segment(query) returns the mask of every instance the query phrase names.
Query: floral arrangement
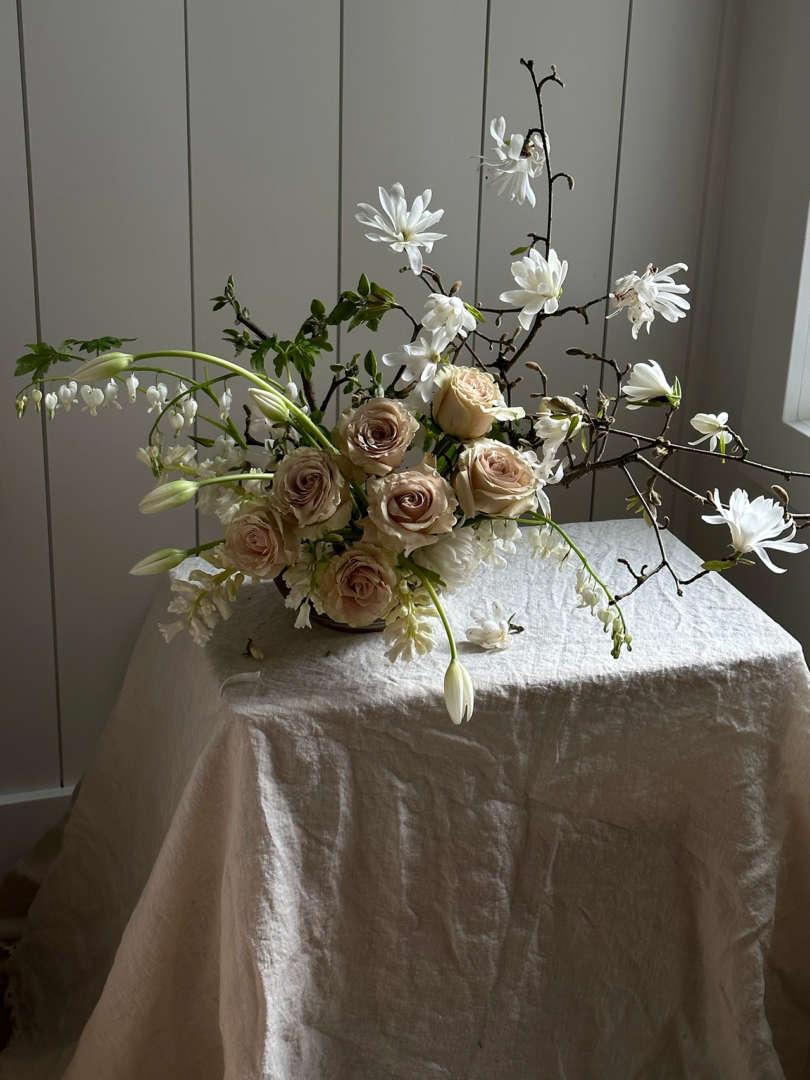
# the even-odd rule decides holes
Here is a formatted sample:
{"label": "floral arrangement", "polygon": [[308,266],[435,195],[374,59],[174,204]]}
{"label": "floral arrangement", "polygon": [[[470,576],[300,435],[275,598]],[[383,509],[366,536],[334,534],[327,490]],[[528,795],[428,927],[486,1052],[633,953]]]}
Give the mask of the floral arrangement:
{"label": "floral arrangement", "polygon": [[[456,724],[472,716],[473,684],[459,657],[441,596],[468,587],[483,563],[502,568],[518,544],[575,572],[574,593],[607,633],[615,658],[633,641],[620,602],[663,569],[673,577],[676,589],[744,562],[751,552],[776,573],[768,551],[797,552],[807,547],[792,539],[810,516],[791,514],[785,489],[774,485],[775,500],[734,490],[726,506],[717,491],[701,496],[671,476],[667,466],[680,453],[713,455],[786,477],[802,474],[754,462],[726,413],[696,413],[690,422],[700,437],[687,445],[671,440],[668,428],[683,393],[654,360],[623,367],[614,359],[572,348],[615,377],[615,393],[551,395],[545,374],[528,354],[545,321],[573,314],[586,320],[597,305],[628,318],[634,339],[660,316],[671,324],[687,316],[687,285],[674,280],[686,264],[628,273],[615,282],[614,292],[583,303],[561,306],[568,265],[551,245],[555,184],[575,185],[568,173],[552,172],[543,94],[549,84],[562,85],[555,69],[539,80],[532,61],[521,61],[531,78],[539,121],[525,134],[507,134],[504,117],[492,120],[493,159],[481,162],[486,183],[520,204],[537,202],[533,183],[545,184],[545,230],[511,252],[513,287],[502,291],[499,307],[475,306],[463,298],[461,281],[446,289],[439,273],[422,261],[446,235],[436,230],[444,211],[431,211],[429,188],[409,204],[400,183],[379,191],[380,207],[360,203],[357,218],[369,239],[407,257],[407,267],[428,289],[423,312],[415,314],[396,301],[392,292],[362,276],[356,290],[343,291],[330,311],[313,299],[309,316],[292,341],[264,332],[237,299],[232,278],[214,308],[231,308],[237,326],[224,334],[249,365],[186,349],[127,354],[123,337],[29,345],[16,370],[30,379],[15,401],[21,417],[30,400],[51,417],[79,405],[93,417],[99,408],[121,409],[119,395],[145,402],[153,419],[146,446],[136,452],[158,481],[139,505],[144,514],[166,510],[196,499],[199,511],[216,515],[225,529],[222,539],[189,549],[165,548],[140,561],[131,573],[158,574],[200,554],[210,566],[173,582],[172,620],[160,628],[168,641],[184,629],[202,646],[229,612],[242,582],[277,580],[300,628],[323,616],[352,628],[382,627],[389,660],[411,660],[433,649],[439,622],[447,635],[451,657],[444,684],[448,713]],[[621,559],[633,580],[625,592],[612,592],[551,514],[550,490],[608,468],[620,469],[629,483],[628,509],[640,511],[657,538],[661,562],[638,571]],[[712,510],[703,520],[729,526],[731,550],[688,580],[681,580],[667,559],[659,487],[664,484],[686,493]],[[330,364],[331,384],[320,402],[316,395],[312,372],[331,353],[330,334],[342,325],[378,330],[384,318],[391,350]],[[485,649],[505,649],[519,630],[497,602],[475,609],[468,639]],[[619,423],[619,410],[660,409],[661,431],[646,436]],[[540,382],[533,414],[512,403],[521,362]],[[251,403],[241,431],[231,414],[234,379],[247,382]],[[205,376],[189,380],[164,365],[176,357],[199,362]],[[348,400],[334,427],[325,418],[340,393]],[[49,374],[56,364],[80,362],[65,378]],[[629,466],[641,467],[647,480],[640,486]]]}

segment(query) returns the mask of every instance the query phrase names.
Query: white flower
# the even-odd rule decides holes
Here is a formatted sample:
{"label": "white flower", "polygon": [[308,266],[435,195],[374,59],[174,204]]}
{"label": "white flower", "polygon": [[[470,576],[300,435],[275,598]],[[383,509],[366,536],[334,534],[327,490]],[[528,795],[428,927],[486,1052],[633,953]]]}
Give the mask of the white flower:
{"label": "white flower", "polygon": [[414,562],[438,574],[444,583],[446,593],[450,595],[469,586],[479,571],[483,556],[476,529],[462,526],[432,545],[418,549],[413,554]]}
{"label": "white flower", "polygon": [[531,552],[532,559],[539,554],[543,558],[556,562],[560,570],[566,564],[571,554],[571,548],[562,538],[559,534],[548,525],[545,525],[541,528],[525,528],[522,533],[522,539]]}
{"label": "white flower", "polygon": [[74,380],[69,382],[58,387],[57,394],[59,400],[59,404],[64,408],[66,412],[69,412],[72,404],[76,404],[78,400],[77,392],[78,386]]}
{"label": "white flower", "polygon": [[150,468],[156,476],[161,474],[161,458],[160,447],[156,445],[151,444],[146,448],[139,448],[136,452],[135,457]]}
{"label": "white flower", "polygon": [[521,539],[521,530],[514,519],[494,519],[482,522],[476,528],[482,559],[486,563],[498,569],[504,569],[508,565],[505,555],[515,555],[517,550],[516,542]]}
{"label": "white flower", "polygon": [[645,363],[638,363],[633,366],[629,380],[622,386],[622,393],[627,399],[627,408],[632,410],[647,405],[660,406],[668,403],[678,408],[681,398],[681,388],[678,378],[670,385],[659,364],[653,360],[649,360]]}
{"label": "white flower", "polygon": [[387,353],[382,356],[382,361],[387,367],[405,367],[402,376],[403,382],[415,382],[414,393],[426,404],[432,399],[435,377],[443,358],[442,354],[448,343],[446,331],[442,328],[432,332],[430,341],[424,337],[420,337],[417,342],[404,345],[401,350]]}
{"label": "white flower", "polygon": [[113,407],[120,410],[121,406],[117,399],[118,393],[118,384],[114,379],[110,379],[104,391],[104,399],[103,403],[105,407]]}
{"label": "white flower", "polygon": [[412,271],[417,275],[422,273],[422,256],[420,248],[424,247],[427,252],[431,253],[434,242],[447,235],[429,231],[443,216],[444,211],[426,212],[432,195],[431,189],[425,190],[421,196],[417,196],[409,212],[402,185],[395,182],[390,194],[380,187],[379,196],[383,212],[363,202],[357,205],[365,213],[356,215],[356,219],[360,224],[378,231],[378,233],[366,233],[367,238],[376,242],[386,242],[394,252],[406,252]]}
{"label": "white flower", "polygon": [[476,624],[466,630],[467,640],[486,650],[504,650],[512,646],[512,636],[509,619],[506,618],[504,608],[496,601],[491,602],[491,611],[487,612],[485,608],[474,608],[471,612],[471,617]]}
{"label": "white flower", "polygon": [[100,405],[104,404],[105,398],[104,390],[86,384],[81,386],[81,396],[85,403],[84,407],[82,411],[89,411],[91,416],[97,416],[97,410]]}
{"label": "white flower", "polygon": [[32,399],[36,407],[36,411],[40,413],[40,408],[43,398],[43,394],[41,390],[37,388],[33,388],[31,395]]}
{"label": "white flower", "polygon": [[562,444],[575,436],[582,426],[582,415],[580,411],[571,411],[577,408],[575,403],[563,398],[543,398],[539,404],[537,418],[534,424],[534,432],[543,442],[544,459],[551,457]]}
{"label": "white flower", "polygon": [[299,397],[299,390],[297,385],[294,381],[290,380],[286,385],[285,391],[287,396],[291,402],[296,403]]}
{"label": "white flower", "polygon": [[129,400],[131,403],[135,403],[137,396],[137,389],[139,385],[139,380],[134,372],[130,372],[125,379]]}
{"label": "white flower", "polygon": [[189,426],[192,426],[197,413],[198,405],[197,401],[192,396],[187,396],[182,400],[181,405],[182,410],[185,421]]}
{"label": "white flower", "polygon": [[546,155],[540,133],[535,133],[527,140],[520,134],[513,134],[510,139],[505,139],[506,124],[504,117],[492,119],[490,130],[492,136],[496,143],[494,150],[497,159],[495,163],[484,162],[483,167],[488,171],[487,186],[498,186],[498,194],[508,191],[511,199],[516,200],[520,206],[527,200],[531,206],[535,206],[535,196],[529,180],[541,174],[546,159]]}
{"label": "white flower", "polygon": [[193,467],[197,451],[196,447],[185,444],[175,444],[169,448],[163,456],[163,466],[164,470],[171,469],[184,469]]}
{"label": "white flower", "polygon": [[28,399],[26,393],[15,399],[15,407],[19,418],[22,418],[26,410]]}
{"label": "white flower", "polygon": [[636,339],[642,325],[646,325],[648,333],[656,312],[660,313],[664,319],[673,323],[686,315],[691,305],[682,296],[689,291],[688,285],[675,283],[671,275],[680,270],[686,271],[688,267],[683,263],[676,263],[659,272],[651,263],[640,277],[635,271],[615,281],[615,291],[611,294],[616,310],[607,318],[611,318],[624,308],[632,325],[632,335]]}
{"label": "white flower", "polygon": [[453,723],[457,725],[471,718],[474,708],[474,690],[471,678],[467,669],[458,659],[453,658],[447,669],[444,682],[445,699],[448,712]]}
{"label": "white flower", "polygon": [[443,348],[457,336],[465,338],[468,332],[474,330],[476,325],[475,318],[459,296],[449,296],[439,293],[431,293],[424,307],[429,310],[422,320],[422,325],[428,330],[436,332],[443,331],[446,337],[445,343],[438,348]]}
{"label": "white flower", "polygon": [[179,409],[173,408],[169,414],[169,421],[171,426],[175,433],[176,438],[184,424],[184,415]]}
{"label": "white flower", "polygon": [[53,419],[55,412],[59,405],[59,399],[55,393],[49,391],[44,398],[44,403],[50,418]]}
{"label": "white flower", "polygon": [[[244,574],[235,571],[222,582],[219,575],[213,575],[200,570],[193,570],[188,580],[178,579],[172,582],[171,590],[175,595],[168,609],[171,613],[183,615],[182,619],[169,624],[161,624],[159,628],[167,642],[183,629],[187,630],[196,645],[205,646],[210,639],[218,620],[230,618],[232,604],[244,580]],[[214,552],[208,559],[217,565]]]}
{"label": "white flower", "polygon": [[[785,521],[783,507],[774,500],[760,495],[751,502],[747,493],[742,489],[736,489],[732,494],[727,508],[723,507],[717,489],[714,494],[714,504],[718,513],[714,515],[704,515],[702,520],[712,524],[727,524],[730,528],[733,549],[740,554],[754,552],[769,569],[777,573],[784,573],[785,569],[774,566],[767,553],[767,549],[796,553],[806,550],[807,544],[791,542],[796,532],[795,521]],[[787,530],[787,535],[779,537]]]}
{"label": "white flower", "polygon": [[162,410],[166,403],[168,398],[168,387],[161,382],[147,388],[146,395],[149,406],[146,413],[151,413],[154,409]]}
{"label": "white flower", "polygon": [[435,632],[434,627],[429,620],[438,618],[438,613],[427,590],[420,584],[413,590],[404,579],[398,586],[398,601],[386,618],[386,628],[383,635],[388,649],[386,656],[392,663],[399,659],[409,662],[431,651],[435,645]]}
{"label": "white flower", "polygon": [[725,452],[726,444],[734,439],[727,427],[728,419],[728,412],[722,412],[718,414],[698,413],[690,421],[691,426],[697,431],[702,433],[702,437],[689,443],[694,447],[710,439],[709,448],[713,453],[719,441],[721,454]]}
{"label": "white flower", "polygon": [[522,258],[512,263],[511,272],[520,288],[516,290],[510,290],[500,294],[500,300],[506,303],[520,305],[522,309],[518,317],[521,325],[525,330],[529,330],[537,313],[551,314],[557,310],[564,280],[567,273],[568,265],[566,261],[560,261],[555,250],[551,249],[547,261],[536,249],[532,249]]}
{"label": "white flower", "polygon": [[289,421],[290,415],[288,404],[282,395],[272,390],[264,390],[260,388],[250,387],[248,392],[256,405],[264,416],[273,424],[285,424]]}
{"label": "white flower", "polygon": [[229,387],[226,387],[219,400],[220,414],[220,420],[223,421],[227,420],[230,414],[230,409],[232,404],[233,398],[232,392]]}

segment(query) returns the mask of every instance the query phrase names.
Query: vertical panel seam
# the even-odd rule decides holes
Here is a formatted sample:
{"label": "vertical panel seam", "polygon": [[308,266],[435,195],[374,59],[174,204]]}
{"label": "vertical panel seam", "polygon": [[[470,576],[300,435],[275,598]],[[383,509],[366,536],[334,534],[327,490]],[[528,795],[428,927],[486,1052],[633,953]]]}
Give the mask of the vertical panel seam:
{"label": "vertical panel seam", "polygon": [[489,56],[490,50],[491,0],[487,0],[484,49],[484,63],[482,93],[482,104],[480,150],[481,162],[479,167],[477,221],[475,261],[475,274],[473,296],[477,306],[481,302],[478,295],[479,285],[480,253],[482,230],[482,210],[484,175],[483,160],[485,149],[488,85]]}
{"label": "vertical panel seam", "polygon": [[[40,414],[43,455],[43,471],[48,549],[52,630],[52,642],[56,715],[59,786],[64,788],[64,761],[58,642],[53,523],[46,411],[43,407]],[[22,0],[16,0],[24,138],[29,211],[29,224],[32,259],[32,279],[34,299],[35,326],[37,341],[42,341],[42,329],[37,241],[28,99]]]}
{"label": "vertical panel seam", "polygon": [[[192,155],[191,120],[190,65],[188,0],[183,0],[184,42],[186,124],[187,154],[187,187],[188,209],[190,312],[191,328],[191,342],[192,352],[197,350],[196,284],[195,275],[194,223],[193,206]],[[195,502],[194,514],[195,528],[195,545],[200,546],[200,512]],[[192,376],[195,382],[197,378],[197,363],[195,359],[192,363]],[[198,435],[198,424],[196,416],[193,423],[194,434]]]}
{"label": "vertical panel seam", "polygon": [[[344,42],[345,0],[340,0],[339,15],[339,56],[338,79],[338,147],[337,174],[337,239],[336,262],[336,303],[341,291],[342,269],[343,209],[343,147],[344,125]],[[336,336],[336,363],[341,364],[342,340],[342,328],[338,325]],[[339,418],[340,410],[339,397],[335,394],[334,411],[336,424]]]}
{"label": "vertical panel seam", "polygon": [[[613,281],[615,244],[620,182],[629,64],[634,0],[629,0],[628,9],[624,64],[620,110],[614,191],[606,286],[605,292],[609,292]],[[606,355],[608,328],[607,318],[610,300],[605,300],[605,319],[603,327],[601,350],[602,355]],[[593,520],[595,507],[597,476],[595,472],[592,476],[589,515],[589,521]],[[600,391],[604,388],[605,371],[601,369],[599,383]]]}

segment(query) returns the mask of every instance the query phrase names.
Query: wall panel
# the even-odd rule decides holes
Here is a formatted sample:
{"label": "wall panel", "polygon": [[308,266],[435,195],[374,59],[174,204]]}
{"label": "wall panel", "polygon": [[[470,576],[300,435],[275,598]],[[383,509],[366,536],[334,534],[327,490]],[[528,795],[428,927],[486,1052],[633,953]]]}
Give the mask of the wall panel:
{"label": "wall panel", "polygon": [[14,0],[0,0],[0,188],[4,194],[0,207],[0,339],[3,357],[0,369],[0,506],[0,559],[3,567],[2,592],[3,617],[0,632],[0,684],[4,701],[0,713],[0,795],[59,784],[59,762],[50,583],[49,550],[41,423],[32,406],[21,422],[16,421],[12,398],[25,382],[15,379],[13,360],[23,352],[24,342],[37,340],[23,107],[16,7]]}
{"label": "wall panel", "polygon": [[[668,5],[652,0],[634,0],[629,56],[623,144],[616,219],[613,279],[633,270],[641,273],[650,262],[660,267],[684,261],[690,269],[676,276],[690,285],[693,312],[673,326],[658,316],[649,335],[643,330],[634,342],[624,313],[608,322],[607,355],[616,357],[622,365],[655,358],[671,380],[677,375],[684,385],[684,403],[672,429],[689,437],[688,417],[700,409],[712,411],[722,406],[701,402],[699,379],[692,386],[685,378],[696,305],[707,306],[711,299],[711,279],[702,275],[698,259],[705,220],[706,177],[715,108],[716,77],[724,0],[692,0]],[[632,493],[623,475],[613,470],[598,476],[594,509],[595,518],[622,517],[625,494]],[[634,428],[654,433],[660,430],[662,418],[658,410],[640,410],[630,415],[620,408],[619,419],[632,415]],[[672,516],[672,492],[661,490],[668,504],[664,510]],[[644,470],[638,469],[639,481],[645,483]]]}
{"label": "wall panel", "polygon": [[[461,295],[471,301],[475,272],[478,196],[478,171],[475,156],[479,151],[486,37],[487,0],[415,0],[408,4],[380,4],[370,0],[345,0],[341,286],[355,288],[362,271],[388,289],[420,320],[429,290],[410,272],[398,274],[408,259],[364,238],[367,230],[354,219],[359,201],[378,206],[377,187],[402,183],[409,203],[427,187],[433,191],[430,210],[443,208],[446,214],[434,229],[447,235],[424,260],[440,273],[446,286],[460,279],[465,283]],[[343,336],[342,350],[349,355],[373,348],[378,356],[409,341],[413,328],[403,315],[389,312],[376,335],[359,328]]]}
{"label": "wall panel", "polygon": [[[512,0],[492,6],[486,148],[493,144],[488,132],[489,118],[504,115],[508,132],[524,132],[537,124],[537,111],[529,74],[518,64],[521,57],[534,60],[538,75],[548,74],[553,63],[566,87],[549,84],[543,96],[553,170],[570,172],[576,181],[573,193],[563,181],[555,184],[553,247],[570,264],[562,303],[584,302],[604,294],[607,283],[628,16],[628,0],[574,0],[562,5],[538,4],[528,0]],[[546,172],[534,182],[537,207],[520,206],[490,189],[483,193],[479,298],[487,305],[497,304],[500,292],[515,287],[510,271],[512,249],[527,242],[527,232],[546,233]],[[570,394],[584,384],[599,385],[594,364],[565,356],[568,346],[595,351],[601,346],[603,307],[595,307],[587,328],[576,313],[546,321],[525,358],[539,364],[549,376],[549,392]],[[588,517],[590,492],[587,481],[553,492],[552,509],[560,521]],[[525,371],[526,380],[518,389],[516,402],[530,408],[529,391],[540,391],[539,377]]]}
{"label": "wall panel", "polygon": [[[183,6],[145,0],[135,4],[120,0],[29,0],[25,5],[25,42],[27,59],[34,201],[36,210],[42,328],[45,341],[112,333],[138,338],[137,348],[188,347],[191,340]],[[128,568],[140,557],[162,546],[193,544],[193,511],[188,506],[159,517],[139,516],[136,500],[152,486],[151,473],[134,459],[134,450],[145,442],[145,405],[142,400],[119,411],[103,409],[95,419],[75,406],[67,416],[61,409],[48,425],[65,775],[70,782],[82,774],[116,694],[155,582],[128,576]]]}

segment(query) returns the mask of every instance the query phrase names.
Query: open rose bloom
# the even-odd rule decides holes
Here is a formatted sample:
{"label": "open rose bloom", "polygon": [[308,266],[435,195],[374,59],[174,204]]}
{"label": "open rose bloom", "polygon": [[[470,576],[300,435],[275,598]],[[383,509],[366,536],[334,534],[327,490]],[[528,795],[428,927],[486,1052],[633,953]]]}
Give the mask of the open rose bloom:
{"label": "open rose bloom", "polygon": [[[660,331],[688,315],[684,262],[623,274],[606,297],[563,296],[592,274],[581,266],[571,276],[551,237],[554,180],[573,178],[550,165],[551,146],[541,99],[546,83],[562,85],[553,73],[533,82],[538,125],[508,138],[505,119],[493,120],[494,158],[482,163],[499,191],[538,210],[535,232],[517,238],[510,290],[509,237],[491,249],[503,282],[480,311],[443,265],[440,273],[423,261],[446,236],[435,230],[444,209],[429,209],[431,190],[408,194],[400,183],[378,190],[380,209],[363,202],[358,218],[371,240],[390,249],[393,271],[412,272],[425,295],[411,311],[387,289],[362,275],[355,289],[343,290],[330,310],[318,299],[291,341],[259,329],[235,296],[232,278],[214,307],[231,309],[238,331],[226,331],[238,349],[235,360],[175,348],[134,355],[122,351],[124,339],[67,340],[57,349],[40,341],[17,361],[17,373],[29,380],[14,401],[20,418],[30,406],[53,422],[73,409],[89,416],[145,405],[149,435],[136,454],[157,481],[139,505],[148,514],[196,501],[197,511],[217,517],[221,538],[189,549],[164,548],[140,560],[131,572],[140,575],[169,570],[195,554],[206,561],[174,579],[170,621],[160,627],[168,641],[184,630],[203,646],[230,610],[242,582],[277,582],[298,628],[330,620],[356,630],[380,629],[390,661],[415,659],[432,650],[444,630],[451,658],[444,684],[448,711],[456,724],[471,718],[475,696],[441,601],[444,595],[464,591],[484,568],[503,568],[519,546],[571,572],[572,604],[594,618],[617,659],[632,639],[619,601],[665,567],[679,586],[750,563],[752,554],[775,573],[784,568],[770,561],[805,550],[797,536],[810,514],[795,514],[783,487],[773,487],[777,501],[735,490],[726,506],[720,494],[693,492],[666,471],[679,454],[717,455],[746,468],[747,449],[727,412],[690,412],[701,438],[687,445],[675,415],[684,394],[676,370],[665,372],[655,358],[629,365],[572,347],[568,351],[598,365],[591,386],[547,387],[542,327],[549,318],[596,318],[608,299],[628,316],[632,338],[644,327],[653,342]],[[614,593],[553,517],[554,484],[592,483],[595,468],[613,468],[631,485],[625,504],[655,530],[661,565],[636,571]],[[715,508],[707,522],[728,527],[728,547],[684,581],[666,558],[665,531],[673,488]],[[479,616],[467,639],[494,655],[511,645],[517,628],[494,601],[496,614]],[[360,325],[380,336],[379,351],[352,354],[352,330]],[[245,382],[250,400],[247,419],[235,406],[234,380]],[[656,433],[631,428],[639,409],[662,424]],[[195,362],[205,381],[173,374],[183,361]],[[780,483],[793,471],[756,464]]]}

